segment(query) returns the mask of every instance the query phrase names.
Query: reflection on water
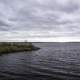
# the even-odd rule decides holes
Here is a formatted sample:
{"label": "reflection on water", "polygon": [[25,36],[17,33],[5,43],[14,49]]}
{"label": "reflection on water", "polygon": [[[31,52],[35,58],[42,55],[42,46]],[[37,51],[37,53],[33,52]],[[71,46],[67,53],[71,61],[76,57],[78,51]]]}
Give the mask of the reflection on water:
{"label": "reflection on water", "polygon": [[0,56],[0,80],[16,80],[20,79],[25,80],[80,80],[80,43],[33,43],[37,46],[41,47],[41,49],[37,51],[27,52],[23,52],[15,53],[15,54],[13,53]]}

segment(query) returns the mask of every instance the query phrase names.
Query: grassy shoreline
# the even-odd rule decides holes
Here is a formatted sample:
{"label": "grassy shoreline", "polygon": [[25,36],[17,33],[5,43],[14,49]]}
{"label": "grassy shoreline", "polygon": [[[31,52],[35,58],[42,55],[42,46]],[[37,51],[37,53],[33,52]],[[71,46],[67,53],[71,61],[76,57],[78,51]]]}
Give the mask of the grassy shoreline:
{"label": "grassy shoreline", "polygon": [[40,48],[33,46],[33,44],[29,42],[0,42],[0,55],[7,53],[16,52],[29,51],[38,50]]}

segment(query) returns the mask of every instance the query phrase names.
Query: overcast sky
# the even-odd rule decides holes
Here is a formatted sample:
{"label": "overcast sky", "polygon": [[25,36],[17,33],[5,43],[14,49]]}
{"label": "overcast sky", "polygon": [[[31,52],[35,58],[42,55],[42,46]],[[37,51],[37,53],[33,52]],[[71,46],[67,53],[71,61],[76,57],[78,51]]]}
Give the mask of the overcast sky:
{"label": "overcast sky", "polygon": [[67,41],[80,41],[80,0],[0,0],[0,41],[20,41],[24,40],[37,41],[62,41],[60,42]]}

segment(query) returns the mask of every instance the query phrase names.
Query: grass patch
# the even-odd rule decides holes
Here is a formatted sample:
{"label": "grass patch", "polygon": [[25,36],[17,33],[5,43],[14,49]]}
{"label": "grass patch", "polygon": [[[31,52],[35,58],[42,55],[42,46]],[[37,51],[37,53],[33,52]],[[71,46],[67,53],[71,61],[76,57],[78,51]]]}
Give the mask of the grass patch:
{"label": "grass patch", "polygon": [[1,42],[0,45],[0,54],[7,53],[16,52],[25,51],[29,51],[38,50],[40,48],[38,48],[32,45],[34,44],[28,42],[24,43],[26,42]]}

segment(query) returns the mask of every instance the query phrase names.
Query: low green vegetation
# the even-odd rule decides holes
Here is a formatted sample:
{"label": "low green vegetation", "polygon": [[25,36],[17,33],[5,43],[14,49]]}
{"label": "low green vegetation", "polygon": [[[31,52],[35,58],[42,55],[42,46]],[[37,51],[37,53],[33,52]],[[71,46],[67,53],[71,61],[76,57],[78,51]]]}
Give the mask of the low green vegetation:
{"label": "low green vegetation", "polygon": [[34,46],[33,45],[32,43],[28,42],[1,42],[0,45],[0,54],[7,53],[15,52],[26,51],[30,51],[40,49]]}

